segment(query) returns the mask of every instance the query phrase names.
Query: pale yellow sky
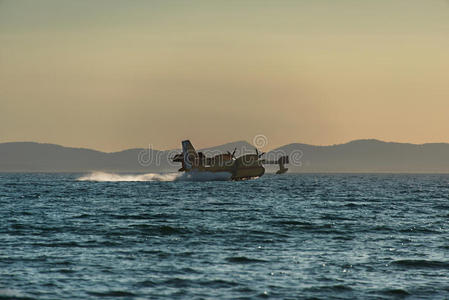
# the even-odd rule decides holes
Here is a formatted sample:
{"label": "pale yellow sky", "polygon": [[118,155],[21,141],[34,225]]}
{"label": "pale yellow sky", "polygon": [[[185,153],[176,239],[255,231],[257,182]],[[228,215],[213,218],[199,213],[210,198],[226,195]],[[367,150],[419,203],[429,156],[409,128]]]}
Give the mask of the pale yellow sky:
{"label": "pale yellow sky", "polygon": [[267,135],[269,143],[265,150],[293,142],[327,145],[362,138],[376,138],[389,141],[421,143],[430,142],[449,142],[449,2],[444,0],[389,0],[367,1],[354,0],[268,1],[136,1],[0,0],[0,142],[15,141],[36,141],[114,151],[132,147],[144,147],[150,144],[159,149],[179,147],[180,140],[190,138],[197,147],[205,147],[242,139],[250,141],[258,134]]}

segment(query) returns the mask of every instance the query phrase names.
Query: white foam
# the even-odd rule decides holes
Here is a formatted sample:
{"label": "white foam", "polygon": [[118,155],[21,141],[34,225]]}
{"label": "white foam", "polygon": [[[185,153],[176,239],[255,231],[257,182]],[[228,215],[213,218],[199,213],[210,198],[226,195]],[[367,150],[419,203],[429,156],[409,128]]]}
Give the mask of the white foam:
{"label": "white foam", "polygon": [[226,180],[230,180],[231,174],[227,172],[193,172],[179,173],[169,173],[163,174],[157,173],[135,174],[137,175],[121,174],[101,172],[93,172],[89,174],[77,178],[78,181],[86,181],[109,182],[132,182],[155,181],[207,181]]}

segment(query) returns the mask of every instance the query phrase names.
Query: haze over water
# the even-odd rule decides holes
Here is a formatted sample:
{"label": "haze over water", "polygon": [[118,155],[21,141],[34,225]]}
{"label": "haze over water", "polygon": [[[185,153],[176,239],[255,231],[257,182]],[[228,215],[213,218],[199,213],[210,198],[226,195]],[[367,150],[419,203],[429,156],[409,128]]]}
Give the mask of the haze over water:
{"label": "haze over water", "polygon": [[137,182],[79,181],[81,174],[3,174],[0,180],[0,299],[77,299],[96,298],[119,299],[200,299],[310,298],[369,299],[388,299],[409,296],[413,299],[440,299],[449,297],[449,230],[448,226],[449,192],[449,175],[302,175],[288,174],[284,176],[267,175],[257,180],[239,182],[143,181]]}
{"label": "haze over water", "polygon": [[267,150],[292,142],[320,145],[338,144],[357,139],[375,138],[380,140],[417,143],[448,142],[449,85],[447,81],[449,66],[449,6],[447,0],[379,0],[375,1],[327,0],[268,1],[264,0],[183,2],[158,0],[150,1],[93,0],[89,1],[29,0],[1,0],[0,5],[0,142],[33,141],[96,149],[109,152],[152,145],[157,149],[172,149],[179,146],[179,141],[189,138],[200,148],[237,140],[251,140],[256,134],[263,134],[270,138]]}

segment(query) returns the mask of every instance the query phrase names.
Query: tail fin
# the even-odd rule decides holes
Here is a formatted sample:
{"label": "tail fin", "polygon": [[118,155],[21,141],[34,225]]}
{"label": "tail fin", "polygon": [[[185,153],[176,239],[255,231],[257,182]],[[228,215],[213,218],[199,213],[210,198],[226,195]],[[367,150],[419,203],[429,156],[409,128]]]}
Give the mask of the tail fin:
{"label": "tail fin", "polygon": [[184,161],[185,167],[186,170],[190,170],[193,167],[197,166],[198,162],[198,155],[193,146],[189,140],[185,140],[183,141],[182,142],[182,148]]}

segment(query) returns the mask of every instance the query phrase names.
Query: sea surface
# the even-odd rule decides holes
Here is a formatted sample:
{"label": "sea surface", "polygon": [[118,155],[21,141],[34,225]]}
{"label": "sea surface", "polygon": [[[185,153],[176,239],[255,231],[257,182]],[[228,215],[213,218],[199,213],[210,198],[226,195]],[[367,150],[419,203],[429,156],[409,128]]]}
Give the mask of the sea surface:
{"label": "sea surface", "polygon": [[117,174],[3,174],[0,179],[0,299],[309,299],[449,299],[449,175],[333,174],[304,174],[266,175],[258,179],[238,182],[222,181],[197,181],[170,174],[123,175]]}

